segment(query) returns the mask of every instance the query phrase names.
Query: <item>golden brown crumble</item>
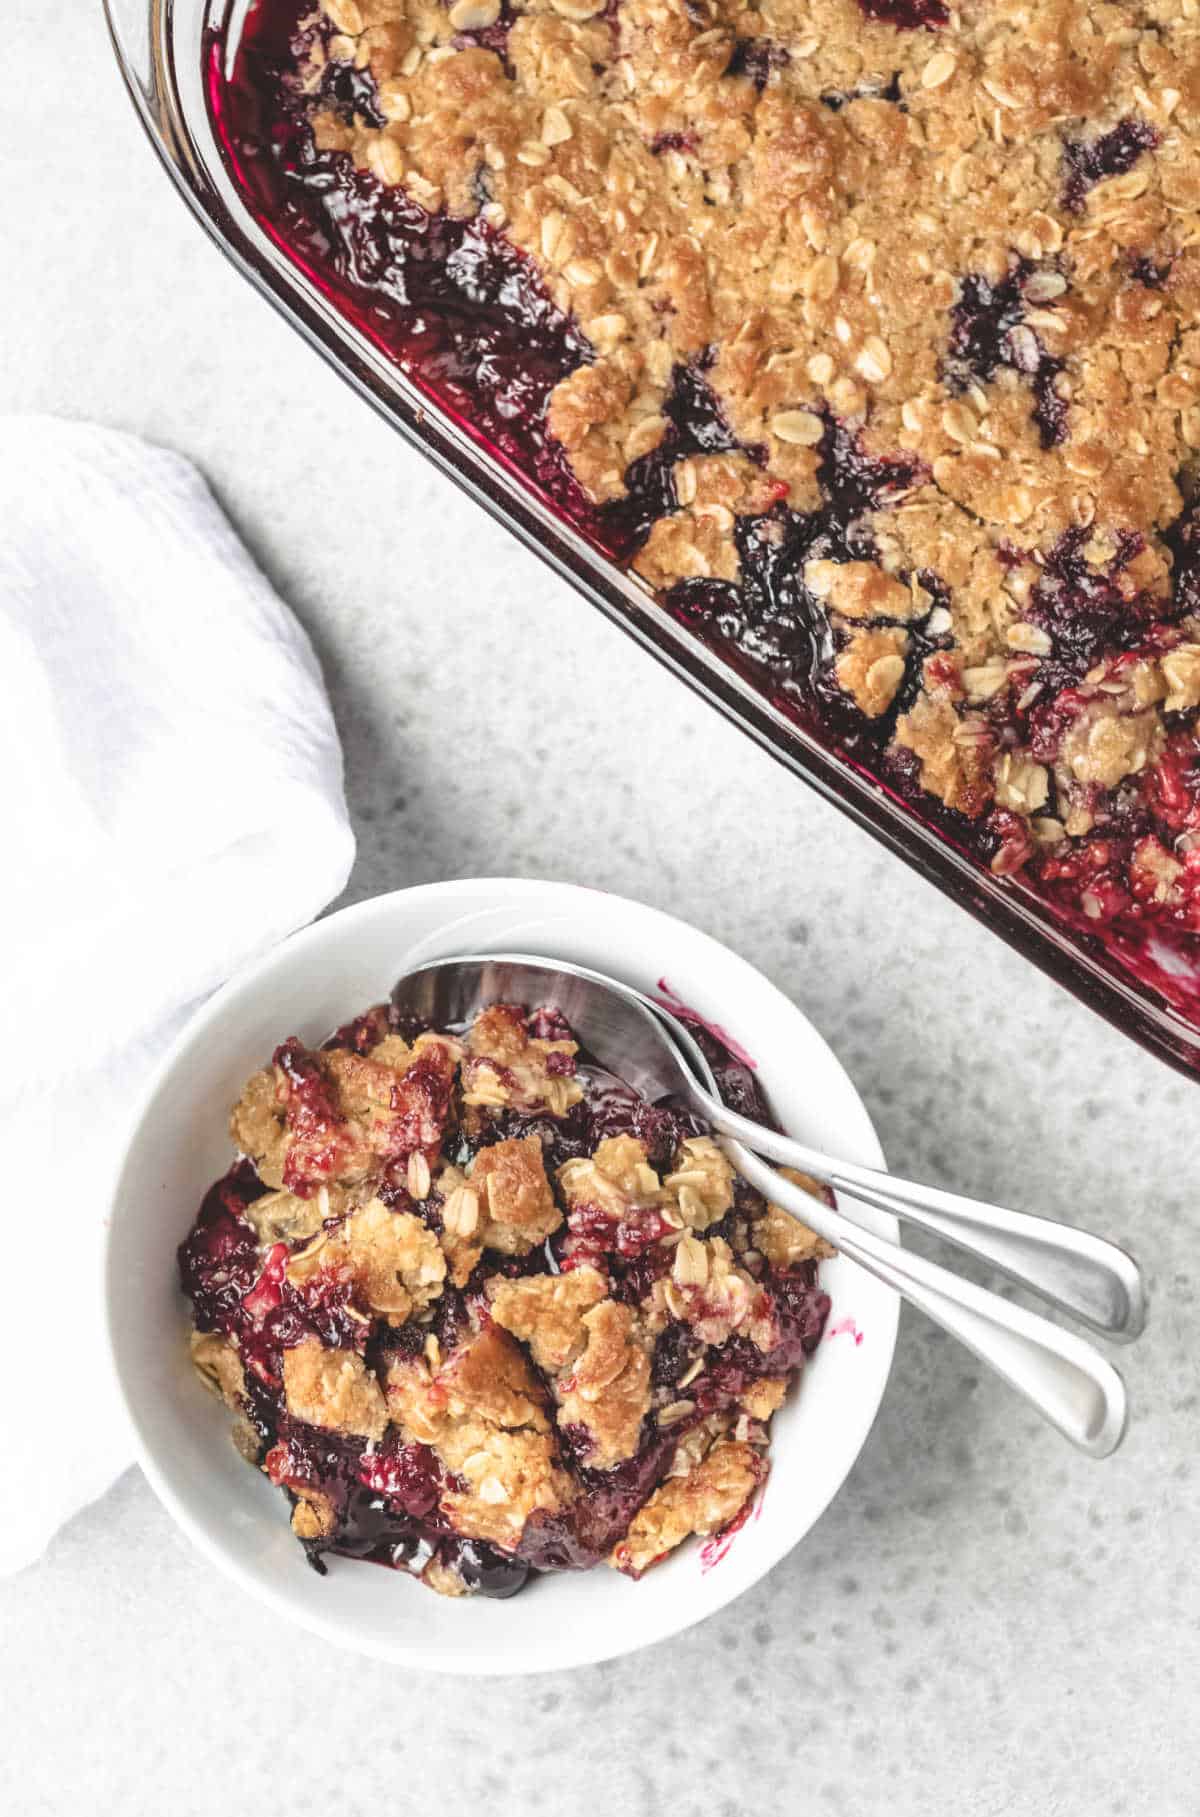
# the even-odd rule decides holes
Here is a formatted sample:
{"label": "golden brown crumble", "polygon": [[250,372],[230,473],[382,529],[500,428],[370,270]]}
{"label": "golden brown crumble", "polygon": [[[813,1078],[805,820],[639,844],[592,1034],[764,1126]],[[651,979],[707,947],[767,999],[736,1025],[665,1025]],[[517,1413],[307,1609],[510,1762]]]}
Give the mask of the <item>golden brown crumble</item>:
{"label": "golden brown crumble", "polygon": [[260,1178],[269,1186],[281,1189],[287,1138],[282,1106],[279,1100],[275,1069],[263,1069],[250,1078],[231,1114],[230,1134],[238,1150],[252,1159]]}
{"label": "golden brown crumble", "polygon": [[895,698],[905,675],[905,657],[909,642],[907,634],[898,628],[861,629],[851,635],[844,649],[836,658],[835,671],[839,686],[850,696],[867,717],[875,718],[886,712]]}
{"label": "golden brown crumble", "polygon": [[586,1460],[590,1468],[606,1469],[634,1454],[651,1401],[649,1351],[635,1310],[607,1298],[607,1283],[597,1270],[586,1266],[561,1276],[537,1276],[515,1281],[492,1280],[487,1286],[494,1319],[529,1345],[535,1363],[548,1374],[558,1407],[557,1424],[586,1429],[590,1448]]}
{"label": "golden brown crumble", "polygon": [[585,1266],[566,1274],[529,1276],[510,1281],[495,1277],[486,1284],[494,1320],[529,1346],[536,1366],[553,1374],[565,1369],[588,1340],[583,1316],[607,1297],[607,1282],[596,1269]]}
{"label": "golden brown crumble", "polygon": [[302,1284],[318,1273],[328,1279],[350,1282],[356,1286],[366,1307],[399,1325],[439,1296],[446,1273],[446,1260],[437,1237],[414,1214],[393,1210],[375,1198],[354,1212],[330,1233],[321,1232],[286,1264],[288,1280]]}
{"label": "golden brown crumble", "polygon": [[569,1210],[590,1208],[617,1222],[655,1211],[669,1228],[702,1231],[725,1215],[733,1203],[733,1169],[711,1137],[686,1137],[672,1159],[671,1169],[662,1179],[650,1164],[644,1143],[626,1135],[602,1139],[592,1156],[569,1160],[558,1169],[558,1183]]}
{"label": "golden brown crumble", "polygon": [[634,1136],[617,1136],[601,1140],[592,1156],[567,1161],[558,1169],[558,1182],[569,1209],[591,1205],[616,1220],[621,1220],[637,1209],[648,1209],[657,1205],[661,1191],[660,1178],[650,1165],[646,1147]]}
{"label": "golden brown crumble", "polygon": [[671,1171],[663,1180],[663,1203],[674,1205],[684,1226],[694,1231],[702,1231],[724,1216],[733,1204],[734,1172],[728,1160],[711,1137],[699,1136],[684,1139],[674,1157]]}
{"label": "golden brown crumble", "polygon": [[492,1326],[481,1331],[444,1361],[432,1376],[436,1396],[452,1419],[474,1413],[503,1428],[530,1425],[543,1429],[547,1424],[543,1389],[519,1346],[505,1333]]}
{"label": "golden brown crumble", "polygon": [[442,1562],[435,1553],[421,1572],[421,1581],[429,1588],[442,1595],[450,1597],[461,1597],[468,1593],[466,1585],[460,1573]]}
{"label": "golden brown crumble", "polygon": [[[1022,818],[1033,843],[1088,830],[1091,810],[1075,804],[1049,836],[1036,824],[1050,788],[1027,749],[997,748],[977,710],[1009,686],[1017,696],[1045,632],[1028,617],[1032,592],[1065,534],[1099,532],[1085,557],[1098,587],[1121,534],[1145,539],[1121,570],[1123,587],[1166,606],[1174,558],[1165,534],[1180,515],[1200,457],[1200,17],[1194,0],[963,0],[936,30],[900,29],[843,0],[624,0],[612,22],[586,0],[514,0],[504,57],[461,34],[457,13],[425,0],[324,0],[336,34],[307,73],[314,95],[325,56],[372,70],[384,126],[316,110],[315,139],[431,209],[484,218],[530,257],[556,305],[576,319],[595,352],[552,392],[546,422],[587,494],[599,504],[624,495],[630,465],[663,443],[673,370],[702,358],[714,397],[743,452],[692,456],[675,466],[675,506],[654,523],[636,564],[650,585],[738,576],[734,520],[764,513],[782,496],[798,512],[818,508],[818,445],[830,416],[857,432],[868,456],[914,456],[914,475],[886,509],[868,511],[876,558],[809,561],[804,578],[839,634],[835,681],[871,720],[890,712],[913,650],[903,628],[931,612],[922,573],[943,584],[944,659],[896,722],[895,745],[914,754],[921,787],[973,819],[996,805]],[[1183,619],[1184,653],[1163,659],[1167,692],[1134,715],[1106,711],[1080,728],[1061,758],[1062,782],[1114,787],[1158,759],[1163,714],[1200,707],[1196,623]],[[978,283],[1020,288],[1000,358],[954,349],[954,312]],[[481,1047],[468,1066],[468,1103],[560,1100],[567,1086],[544,1071],[503,1080]],[[1143,137],[1118,170],[1074,182],[1078,159],[1129,122]],[[743,59],[747,43],[764,52],[757,78]]]}
{"label": "golden brown crumble", "polygon": [[[333,1214],[333,1201],[328,1187],[323,1187],[307,1198],[281,1189],[266,1193],[247,1207],[245,1216],[255,1229],[261,1241],[269,1244],[282,1241],[290,1245],[312,1239]],[[344,1197],[339,1194],[339,1204],[344,1203]]]}
{"label": "golden brown crumble", "polygon": [[557,1462],[556,1446],[550,1434],[520,1429],[515,1431],[481,1427],[468,1421],[450,1431],[436,1449],[449,1470],[464,1479],[465,1489],[446,1492],[441,1506],[459,1533],[510,1548],[518,1542],[531,1513],[553,1514],[571,1498],[572,1484]]}
{"label": "golden brown crumble", "polygon": [[[764,1214],[752,1222],[752,1233],[755,1246],[774,1266],[787,1267],[810,1260],[831,1258],[835,1253],[833,1246],[776,1204],[768,1204]],[[818,1200],[826,1199],[826,1190],[822,1184],[799,1170],[781,1165],[777,1171],[786,1179]]]}
{"label": "golden brown crumble", "polygon": [[464,1285],[486,1249],[509,1255],[524,1255],[540,1245],[563,1221],[546,1176],[542,1148],[536,1136],[498,1142],[480,1153],[469,1176],[451,1164],[441,1167],[435,1188],[441,1201],[441,1245],[450,1264],[450,1278],[455,1287]]}
{"label": "golden brown crumble", "polygon": [[[721,455],[693,456],[676,462],[672,479],[680,510],[656,520],[638,558],[638,573],[655,588],[665,588],[684,577],[736,579],[739,559],[730,534],[736,515],[760,515],[778,500],[778,485],[744,455],[729,453]],[[557,400],[569,380],[554,394]],[[552,413],[549,426],[553,429],[556,418]]]}
{"label": "golden brown crumble", "polygon": [[297,1499],[291,1515],[292,1530],[300,1540],[317,1540],[332,1533],[336,1524],[336,1515],[331,1499],[322,1493],[307,1486],[301,1486],[296,1489]]}
{"label": "golden brown crumble", "polygon": [[476,1019],[467,1037],[467,1051],[462,1064],[462,1099],[465,1106],[479,1108],[515,1108],[528,1111],[547,1109],[554,1115],[561,1115],[581,1098],[581,1088],[570,1072],[554,1069],[564,1062],[572,1062],[578,1050],[575,1042],[531,1037],[523,1012],[514,1006],[499,1004],[484,1010]]}
{"label": "golden brown crumble", "polygon": [[1165,743],[1165,732],[1159,716],[1151,709],[1122,714],[1116,704],[1105,700],[1086,711],[1073,725],[1063,741],[1061,759],[1075,781],[1099,783],[1104,788],[1112,788],[1126,776],[1139,773],[1160,754]]}
{"label": "golden brown crumble", "polygon": [[240,1411],[245,1393],[245,1380],[241,1360],[232,1344],[219,1333],[204,1333],[193,1331],[190,1338],[190,1354],[193,1365],[203,1382],[233,1410]]}
{"label": "golden brown crumble", "polygon": [[810,591],[823,601],[831,614],[851,620],[889,619],[903,622],[927,616],[931,603],[930,596],[914,578],[907,586],[873,563],[864,561],[812,560],[805,565],[804,580]]}
{"label": "golden brown crumble", "polygon": [[734,1335],[746,1336],[763,1352],[772,1349],[777,1337],[776,1327],[756,1281],[735,1260],[731,1248],[723,1238],[702,1239],[687,1232],[675,1246],[671,1275],[655,1283],[647,1304],[647,1322],[652,1331],[660,1330],[672,1317],[688,1325],[704,1344],[721,1345]]}
{"label": "golden brown crumble", "polygon": [[702,1420],[687,1427],[677,1444],[667,1475],[668,1479],[684,1477],[691,1474],[719,1441],[729,1437],[736,1417],[729,1411],[708,1415]]}
{"label": "golden brown crumble", "polygon": [[788,1382],[786,1377],[765,1377],[749,1385],[739,1396],[739,1404],[754,1420],[767,1421],[782,1404],[786,1396]]}
{"label": "golden brown crumble", "polygon": [[925,692],[909,712],[900,716],[896,726],[896,743],[913,751],[919,761],[921,786],[942,800],[946,806],[974,818],[991,797],[992,738],[984,721],[959,715],[946,687]]}
{"label": "golden brown crumble", "polygon": [[387,1424],[387,1411],[382,1391],[374,1375],[367,1368],[362,1358],[355,1351],[326,1349],[317,1339],[310,1339],[284,1352],[283,1367],[284,1390],[289,1411],[305,1422],[330,1430],[379,1440]]}
{"label": "golden brown crumble", "polygon": [[554,1388],[559,1402],[558,1422],[562,1426],[585,1427],[591,1442],[586,1461],[591,1468],[607,1469],[636,1453],[643,1421],[650,1408],[650,1355],[641,1333],[639,1316],[628,1306],[606,1299],[582,1316],[586,1347],[567,1375],[560,1376]]}
{"label": "golden brown crumble", "polygon": [[755,1451],[747,1443],[719,1442],[695,1468],[683,1476],[670,1478],[657,1489],[634,1518],[624,1539],[616,1546],[610,1563],[636,1577],[692,1534],[709,1535],[728,1525],[738,1514],[761,1480],[761,1464]]}
{"label": "golden brown crumble", "polygon": [[470,1187],[476,1196],[481,1217],[480,1239],[485,1247],[507,1254],[524,1254],[543,1242],[559,1225],[563,1217],[556,1204],[546,1176],[541,1143],[535,1134],[524,1138],[505,1140],[484,1149],[477,1158],[470,1174]]}
{"label": "golden brown crumble", "polygon": [[1159,666],[1165,690],[1162,702],[1164,709],[1170,712],[1184,712],[1200,704],[1200,645],[1185,642],[1163,657]]}
{"label": "golden brown crumble", "polygon": [[458,1532],[503,1546],[515,1546],[532,1511],[554,1512],[570,1498],[573,1486],[558,1462],[539,1383],[518,1345],[503,1331],[491,1325],[435,1366],[425,1359],[398,1359],[387,1368],[386,1387],[389,1410],[408,1436],[433,1447],[444,1467],[464,1484],[443,1494],[442,1505]]}
{"label": "golden brown crumble", "polygon": [[470,1187],[466,1174],[454,1164],[446,1163],[439,1170],[434,1183],[434,1190],[441,1203],[441,1224],[440,1242],[448,1262],[448,1278],[453,1286],[462,1287],[467,1283],[483,1252],[480,1230],[481,1221],[478,1194]]}
{"label": "golden brown crumble", "polygon": [[[447,1095],[458,1062],[458,1043],[443,1035],[421,1034],[411,1048],[399,1036],[387,1035],[365,1055],[342,1049],[311,1051],[296,1042],[283,1044],[272,1066],[252,1076],[232,1113],[230,1130],[238,1149],[252,1160],[261,1181],[285,1192],[261,1217],[273,1214],[287,1238],[315,1232],[318,1221],[340,1214],[358,1191],[379,1180],[388,1164],[404,1156],[420,1168],[425,1148],[436,1154],[443,1120],[431,1110],[420,1074],[431,1073]],[[313,1200],[315,1209],[307,1214],[290,1202],[296,1197]]]}
{"label": "golden brown crumble", "polygon": [[190,1338],[190,1354],[192,1363],[200,1379],[236,1416],[229,1434],[234,1447],[246,1461],[256,1465],[260,1461],[264,1448],[262,1435],[248,1415],[245,1376],[242,1361],[235,1347],[221,1333],[192,1331]]}

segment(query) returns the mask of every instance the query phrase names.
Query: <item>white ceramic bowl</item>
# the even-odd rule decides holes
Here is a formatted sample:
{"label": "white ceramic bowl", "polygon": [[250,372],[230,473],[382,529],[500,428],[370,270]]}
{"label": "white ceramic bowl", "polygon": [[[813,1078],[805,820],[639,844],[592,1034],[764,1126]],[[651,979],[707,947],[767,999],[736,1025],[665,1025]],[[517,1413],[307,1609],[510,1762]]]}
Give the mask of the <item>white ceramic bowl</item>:
{"label": "white ceramic bowl", "polygon": [[[802,1538],[837,1492],[866,1440],[886,1384],[896,1339],[898,1302],[891,1292],[840,1257],[822,1268],[834,1304],[827,1334],[773,1427],[772,1470],[757,1512],[725,1546],[689,1543],[636,1584],[608,1568],[534,1581],[514,1600],[442,1599],[403,1575],[332,1558],[325,1579],[311,1571],[290,1532],[282,1495],[234,1453],[228,1414],[196,1380],[186,1354],[187,1306],[178,1289],[175,1254],[206,1188],[230,1163],[227,1112],[245,1079],[288,1033],[316,1043],[345,1018],[386,995],[401,972],[424,959],[464,950],[519,948],[591,964],[646,989],[665,979],[678,997],[729,1031],[755,1059],[782,1125],[852,1159],[881,1165],[881,1153],[865,1109],[839,1063],[798,1009],[746,962],[685,923],[634,902],[572,886],[515,880],[455,881],[404,890],[350,908],[308,927],[227,985],[196,1015],[159,1069],[136,1119],[114,1191],[106,1263],[106,1298],[112,1354],[148,1479],[181,1526],[216,1565],[271,1607],[339,1645],[388,1661],[465,1674],[521,1673],[593,1663],[668,1637],[711,1614],[758,1580]],[[894,1221],[864,1208],[861,1215],[879,1230],[895,1232]]]}

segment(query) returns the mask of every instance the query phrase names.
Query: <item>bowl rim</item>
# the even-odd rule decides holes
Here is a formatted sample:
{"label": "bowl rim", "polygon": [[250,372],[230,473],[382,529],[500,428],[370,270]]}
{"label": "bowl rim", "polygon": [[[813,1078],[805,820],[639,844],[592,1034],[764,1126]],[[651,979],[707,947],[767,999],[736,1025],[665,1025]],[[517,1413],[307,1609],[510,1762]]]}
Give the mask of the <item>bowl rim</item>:
{"label": "bowl rim", "polygon": [[[100,1278],[104,1351],[127,1417],[136,1461],[161,1504],[203,1556],[244,1591],[278,1615],[343,1650],[448,1676],[524,1676],[601,1663],[670,1639],[714,1615],[769,1574],[810,1533],[845,1484],[870,1435],[890,1379],[899,1328],[899,1296],[886,1298],[879,1325],[872,1325],[871,1364],[874,1382],[864,1386],[853,1408],[853,1438],[844,1472],[830,1483],[803,1529],[763,1548],[758,1566],[745,1582],[723,1575],[698,1612],[684,1606],[656,1631],[611,1644],[578,1646],[568,1661],[546,1665],[480,1648],[452,1662],[422,1658],[419,1644],[377,1645],[372,1637],[350,1638],[338,1625],[262,1579],[231,1546],[215,1541],[161,1468],[126,1385],[114,1308],[114,1237],[122,1212],[125,1180],[155,1101],[186,1055],[238,997],[277,971],[289,970],[311,948],[320,946],[334,923],[344,936],[374,918],[386,918],[398,898],[453,901],[456,891],[491,889],[506,902],[528,897],[597,895],[669,929],[683,925],[696,940],[733,958],[767,984],[807,1026],[848,1088],[863,1125],[861,1159],[870,1165],[887,1166],[871,1118],[851,1078],[821,1034],[789,996],[733,948],[679,917],[639,901],[585,885],[523,877],[453,878],[384,892],[338,909],[301,928],[240,969],[191,1014],[152,1071],[123,1130],[103,1211]],[[878,1213],[880,1223],[899,1239],[898,1220]]]}

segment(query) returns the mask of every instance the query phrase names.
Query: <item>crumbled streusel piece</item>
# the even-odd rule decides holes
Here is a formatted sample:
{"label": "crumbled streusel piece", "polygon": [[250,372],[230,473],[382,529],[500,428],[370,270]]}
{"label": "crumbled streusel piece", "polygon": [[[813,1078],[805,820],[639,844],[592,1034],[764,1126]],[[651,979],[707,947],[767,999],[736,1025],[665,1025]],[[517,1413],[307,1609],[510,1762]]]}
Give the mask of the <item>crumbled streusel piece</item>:
{"label": "crumbled streusel piece", "polygon": [[474,1416],[489,1424],[507,1428],[527,1426],[544,1430],[548,1426],[544,1392],[519,1346],[502,1329],[490,1324],[453,1351],[448,1358],[431,1363],[424,1357],[397,1356],[390,1361],[385,1374],[386,1399],[393,1415],[422,1443],[438,1443],[451,1424]]}
{"label": "crumbled streusel piece", "polygon": [[1167,712],[1185,712],[1200,705],[1200,644],[1187,642],[1162,656],[1160,667],[1166,690],[1162,703]]}
{"label": "crumbled streusel piece", "polygon": [[1160,755],[1165,743],[1165,733],[1158,715],[1149,710],[1138,713],[1121,714],[1106,702],[1098,702],[1077,719],[1063,741],[1062,763],[1076,781],[1100,784],[1103,788],[1112,788],[1127,776],[1140,773]]}
{"label": "crumbled streusel piece", "polygon": [[[773,1266],[787,1268],[803,1262],[830,1258],[836,1253],[833,1247],[799,1220],[775,1204],[768,1204],[764,1213],[752,1222],[753,1244]],[[786,1179],[819,1200],[828,1202],[828,1190],[818,1181],[798,1170],[781,1165],[777,1171]]]}
{"label": "crumbled streusel piece", "polygon": [[559,1463],[544,1404],[544,1393],[515,1341],[496,1326],[490,1326],[468,1341],[435,1369],[421,1358],[398,1358],[389,1365],[386,1377],[388,1407],[407,1433],[433,1447],[445,1467],[466,1486],[445,1491],[441,1505],[459,1532],[507,1547],[516,1544],[532,1511],[553,1512],[570,1499],[573,1487]]}
{"label": "crumbled streusel piece", "polygon": [[[623,349],[619,354],[580,367],[557,386],[551,396],[547,414],[548,430],[570,454],[575,469],[597,503],[624,493],[630,433],[638,433],[638,445],[646,454],[661,441],[666,426],[658,408],[664,395],[661,387],[645,392],[639,390],[640,361]],[[635,398],[642,400],[640,419],[631,414]]]}
{"label": "crumbled streusel piece", "polygon": [[486,1284],[494,1320],[527,1345],[538,1368],[553,1373],[564,1370],[585,1345],[588,1335],[583,1316],[607,1297],[608,1288],[604,1277],[594,1268],[584,1266],[565,1274],[528,1276],[512,1280],[494,1278]]}
{"label": "crumbled streusel piece", "polygon": [[674,1157],[671,1171],[662,1180],[664,1203],[673,1203],[685,1227],[700,1232],[724,1216],[733,1204],[734,1171],[726,1156],[710,1136],[687,1137],[681,1144]]}
{"label": "crumbled streusel piece", "polygon": [[287,1279],[302,1284],[316,1276],[355,1283],[367,1308],[399,1325],[439,1296],[446,1274],[446,1259],[436,1236],[413,1214],[391,1209],[376,1197],[350,1215],[328,1235],[319,1235],[287,1263]]}
{"label": "crumbled streusel piece", "polygon": [[290,1245],[312,1239],[329,1219],[338,1213],[346,1201],[345,1195],[323,1186],[308,1198],[281,1189],[266,1193],[246,1206],[244,1217],[255,1229],[261,1241],[267,1244],[284,1242]]}
{"label": "crumbled streusel piece", "polygon": [[852,697],[859,708],[868,718],[877,718],[889,709],[904,679],[909,638],[905,632],[893,628],[863,629],[853,633],[835,661],[835,673],[839,686]]}
{"label": "crumbled streusel piece", "polygon": [[297,1538],[306,1541],[312,1541],[327,1537],[333,1533],[336,1526],[336,1514],[331,1498],[310,1487],[297,1488],[297,1499],[291,1515],[291,1527]]}
{"label": "crumbled streusel piece", "polygon": [[288,1409],[295,1417],[325,1429],[375,1439],[381,1438],[387,1423],[387,1411],[380,1385],[355,1351],[326,1349],[317,1339],[309,1339],[283,1353],[283,1382]]}
{"label": "crumbled streusel piece", "polygon": [[447,1432],[437,1450],[449,1469],[465,1483],[465,1488],[446,1491],[441,1508],[459,1533],[507,1548],[518,1543],[531,1513],[554,1514],[572,1498],[572,1484],[557,1461],[557,1449],[551,1434],[522,1428],[515,1430],[484,1427],[480,1423],[467,1421]]}
{"label": "crumbled streusel piece", "polygon": [[646,1306],[650,1329],[659,1329],[672,1317],[691,1327],[696,1337],[706,1344],[720,1345],[735,1335],[745,1335],[763,1352],[772,1348],[778,1335],[770,1308],[754,1278],[736,1263],[728,1243],[718,1236],[705,1240],[688,1233],[676,1244],[670,1277],[655,1283]]}
{"label": "crumbled streusel piece", "polygon": [[529,1344],[535,1363],[551,1376],[551,1386],[558,1405],[557,1424],[586,1429],[589,1442],[586,1460],[590,1468],[606,1469],[634,1454],[651,1400],[649,1351],[635,1310],[607,1298],[607,1283],[595,1268],[582,1267],[564,1275],[488,1283],[494,1319]]}
{"label": "crumbled streusel piece", "polygon": [[287,1134],[282,1104],[279,1100],[274,1070],[269,1068],[252,1075],[231,1114],[230,1133],[237,1148],[254,1162],[259,1178],[270,1187],[281,1188],[287,1147]]}
{"label": "crumbled streusel piece", "polygon": [[636,571],[656,590],[665,590],[679,581],[699,579],[735,580],[739,572],[738,551],[727,533],[732,521],[726,526],[710,511],[702,516],[688,509],[659,519],[652,525],[648,536],[636,559]]}
{"label": "crumbled streusel piece", "polygon": [[425,1566],[420,1575],[422,1583],[440,1595],[455,1598],[468,1594],[467,1587],[460,1573],[444,1563],[435,1555]]}
{"label": "crumbled streusel piece", "polygon": [[241,1409],[245,1392],[245,1381],[241,1359],[232,1344],[219,1333],[192,1331],[190,1339],[190,1354],[193,1365],[202,1381],[230,1407],[236,1411]]}
{"label": "crumbled streusel piece", "polygon": [[720,1530],[735,1518],[761,1481],[762,1467],[756,1452],[747,1444],[720,1441],[701,1463],[685,1476],[670,1478],[656,1490],[634,1518],[623,1540],[615,1547],[610,1563],[635,1578],[693,1534],[709,1535]]}
{"label": "crumbled streusel piece", "polygon": [[1047,803],[1050,785],[1049,770],[1035,760],[1027,750],[1015,749],[1004,753],[995,762],[995,799],[1000,806],[1018,813],[1030,814],[1039,812]]}
{"label": "crumbled streusel piece", "polygon": [[545,1173],[542,1146],[536,1135],[504,1141],[485,1148],[476,1158],[468,1183],[476,1196],[481,1217],[480,1240],[484,1247],[507,1254],[524,1254],[545,1240],[563,1221]]}
{"label": "crumbled streusel piece", "polygon": [[451,1419],[466,1413],[475,1413],[504,1428],[527,1424],[543,1427],[546,1423],[541,1386],[519,1348],[506,1333],[494,1328],[485,1329],[449,1356],[436,1374],[437,1391]]}
{"label": "crumbled streusel piece", "polygon": [[559,1401],[558,1424],[586,1428],[591,1444],[586,1461],[591,1468],[607,1469],[633,1455],[637,1449],[642,1423],[650,1407],[650,1357],[639,1333],[637,1316],[632,1308],[606,1299],[581,1317],[587,1345],[566,1376],[560,1376],[555,1388]]}
{"label": "crumbled streusel piece", "polygon": [[896,728],[896,743],[912,751],[919,761],[921,785],[947,806],[971,818],[977,817],[989,803],[993,790],[991,771],[991,734],[981,722],[977,727],[961,716],[943,690],[936,695],[923,693],[908,713],[901,715]]}
{"label": "crumbled streusel piece", "polygon": [[389,1036],[366,1055],[339,1049],[312,1051],[293,1039],[278,1048],[273,1067],[253,1077],[232,1115],[231,1132],[241,1151],[251,1157],[263,1182],[304,1198],[326,1191],[335,1213],[345,1206],[344,1190],[379,1179],[388,1164],[417,1153],[436,1152],[444,1129],[458,1057],[457,1043],[447,1037],[422,1035],[410,1050],[399,1037]]}
{"label": "crumbled streusel piece", "polygon": [[440,1241],[448,1262],[450,1283],[458,1288],[465,1285],[483,1253],[481,1234],[481,1214],[478,1194],[470,1185],[465,1173],[452,1163],[443,1163],[433,1183],[433,1191],[440,1205],[441,1234]]}
{"label": "crumbled streusel piece", "polygon": [[574,1060],[578,1049],[575,1041],[530,1036],[525,1014],[513,1005],[496,1004],[480,1013],[468,1033],[462,1067],[462,1093],[464,1105],[479,1108],[513,1107],[528,1111],[543,1109],[560,1116],[580,1099],[583,1091],[574,1076]]}
{"label": "crumbled streusel piece", "polygon": [[804,576],[807,587],[834,614],[854,621],[883,619],[903,622],[927,616],[931,603],[929,595],[916,581],[906,585],[873,563],[861,561],[812,560],[805,565]]}
{"label": "crumbled streusel piece", "polygon": [[765,1422],[778,1410],[786,1397],[788,1382],[786,1377],[764,1377],[752,1383],[741,1392],[738,1398],[738,1405],[754,1419]]}
{"label": "crumbled streusel piece", "polygon": [[602,1139],[591,1156],[566,1161],[558,1170],[558,1182],[569,1208],[591,1205],[617,1222],[634,1210],[657,1206],[661,1192],[661,1181],[650,1165],[645,1145],[633,1136],[623,1135]]}

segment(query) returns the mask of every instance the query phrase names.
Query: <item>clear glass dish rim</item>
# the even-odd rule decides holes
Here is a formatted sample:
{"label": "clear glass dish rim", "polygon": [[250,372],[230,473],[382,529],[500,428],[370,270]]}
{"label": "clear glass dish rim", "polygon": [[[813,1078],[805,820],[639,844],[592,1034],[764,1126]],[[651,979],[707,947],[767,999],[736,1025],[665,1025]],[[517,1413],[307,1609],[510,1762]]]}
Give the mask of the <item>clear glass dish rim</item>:
{"label": "clear glass dish rim", "polygon": [[142,125],[170,178],[200,224],[245,278],[386,421],[594,606],[783,764],[923,877],[1114,1026],[1189,1076],[1200,1072],[1200,1029],[1096,945],[1054,919],[1042,901],[1015,881],[994,878],[894,799],[872,778],[829,751],[657,606],[642,585],[598,552],[423,392],[332,305],[258,225],[224,168],[204,100],[201,51],[204,29],[224,29],[244,15],[253,0],[102,0],[117,61]]}

